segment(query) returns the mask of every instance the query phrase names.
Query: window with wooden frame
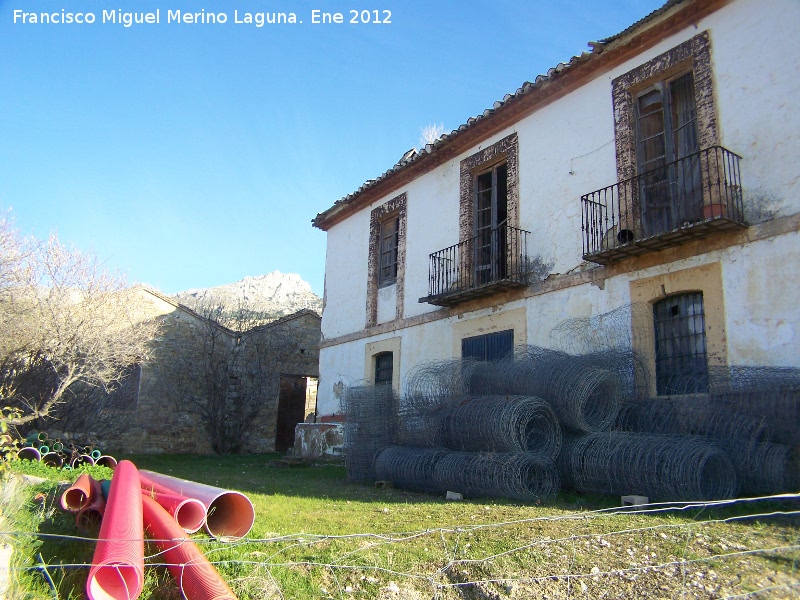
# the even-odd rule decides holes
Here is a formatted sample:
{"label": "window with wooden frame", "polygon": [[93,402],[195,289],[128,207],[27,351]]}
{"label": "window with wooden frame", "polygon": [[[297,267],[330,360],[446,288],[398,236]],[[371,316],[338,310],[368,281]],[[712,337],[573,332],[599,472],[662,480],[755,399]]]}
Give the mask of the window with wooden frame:
{"label": "window with wooden frame", "polygon": [[693,222],[702,219],[703,198],[697,126],[697,115],[693,72],[689,71],[667,80],[659,81],[638,95],[635,101],[637,174],[642,175],[639,192],[645,235],[651,236],[670,231],[686,222]]}
{"label": "window with wooden frame", "polygon": [[[385,203],[372,209],[370,213],[369,230],[368,276],[366,304],[366,326],[370,327],[378,324],[379,289],[386,288],[389,295],[394,295],[395,319],[402,318],[404,311],[404,297],[406,210],[407,200],[406,193],[401,193]],[[390,294],[393,288],[394,294]]]}
{"label": "window with wooden frame", "polygon": [[474,233],[475,237],[474,253],[475,281],[479,286],[505,277],[507,268],[506,252],[507,248],[507,233],[505,228],[508,218],[508,200],[507,165],[504,161],[476,174],[474,183],[475,193]]}
{"label": "window with wooden frame", "polygon": [[519,228],[518,219],[519,192],[518,187],[518,135],[514,133],[460,161],[459,241],[463,243],[480,232],[504,224]]}
{"label": "window with wooden frame", "polygon": [[384,287],[395,283],[397,279],[398,265],[399,225],[399,216],[395,214],[381,221],[379,237],[380,241],[380,251],[378,279],[378,283],[379,287]]}
{"label": "window with wooden frame", "polygon": [[710,37],[706,30],[613,80],[612,87],[617,178],[620,183],[620,220],[633,230],[641,226],[643,231],[626,231],[626,237],[618,240],[624,244],[636,237],[650,237],[662,234],[703,218],[703,189],[701,159],[702,152],[719,144],[715,110]]}

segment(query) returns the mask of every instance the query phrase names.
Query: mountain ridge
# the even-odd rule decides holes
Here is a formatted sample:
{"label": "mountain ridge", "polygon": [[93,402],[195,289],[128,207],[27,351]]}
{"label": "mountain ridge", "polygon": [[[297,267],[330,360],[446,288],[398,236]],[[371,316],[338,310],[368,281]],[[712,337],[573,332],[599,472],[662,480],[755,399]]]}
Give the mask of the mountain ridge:
{"label": "mountain ridge", "polygon": [[236,282],[208,288],[193,288],[170,295],[173,299],[202,314],[217,311],[224,314],[227,320],[246,313],[251,320],[255,314],[257,321],[268,322],[304,309],[309,309],[319,314],[322,312],[322,299],[312,292],[310,284],[294,273],[284,273],[277,270],[265,274],[254,276],[247,276]]}

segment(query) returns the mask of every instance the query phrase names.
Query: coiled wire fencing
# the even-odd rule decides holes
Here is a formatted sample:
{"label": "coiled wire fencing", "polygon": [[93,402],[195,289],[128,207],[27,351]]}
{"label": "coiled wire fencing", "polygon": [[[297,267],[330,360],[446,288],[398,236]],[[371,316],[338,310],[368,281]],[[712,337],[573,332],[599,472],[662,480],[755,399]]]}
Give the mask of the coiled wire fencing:
{"label": "coiled wire fencing", "polygon": [[735,468],[725,453],[707,439],[693,436],[674,436],[617,432],[608,432],[568,437],[558,464],[562,479],[577,491],[607,494],[630,494],[633,490],[651,499],[668,501],[683,500],[721,499],[736,497],[739,489]]}
{"label": "coiled wire fencing", "polygon": [[730,366],[709,369],[710,393],[630,401],[623,404],[619,414],[618,424],[620,429],[627,431],[705,437],[725,452],[734,465],[741,484],[741,492],[747,494],[769,494],[796,489],[800,483],[800,455],[796,445],[797,425],[796,412],[800,402],[797,370]]}
{"label": "coiled wire fencing", "polygon": [[768,367],[711,367],[706,374],[682,373],[683,381],[674,389],[700,390],[696,377],[703,377],[708,393],[653,398],[654,379],[650,363],[640,351],[652,336],[652,307],[634,304],[594,317],[565,320],[554,327],[549,338],[554,348],[518,346],[511,357],[491,363],[457,359],[420,363],[408,375],[402,399],[388,391],[363,386],[349,390],[345,399],[347,419],[345,446],[349,479],[363,481],[376,478],[392,480],[398,487],[429,492],[455,491],[474,496],[502,496],[520,499],[545,498],[556,493],[559,486],[587,492],[646,495],[659,500],[724,499],[740,493],[780,493],[800,487],[800,427],[800,370]]}
{"label": "coiled wire fencing", "polygon": [[514,360],[499,361],[494,365],[498,378],[503,384],[508,393],[540,397],[549,402],[562,425],[567,429],[578,432],[608,431],[614,425],[621,401],[624,395],[622,383],[614,370],[597,365],[590,356],[577,356],[533,346],[520,346],[515,351]]}
{"label": "coiled wire fencing", "polygon": [[369,481],[374,480],[373,464],[376,456],[384,448],[392,444],[397,435],[398,409],[398,398],[390,385],[364,385],[347,387],[342,402],[342,407],[347,420],[344,432],[345,462],[349,481]]}
{"label": "coiled wire fencing", "polygon": [[475,497],[498,497],[532,501],[555,496],[560,489],[558,470],[553,462],[538,454],[527,452],[462,452],[431,448],[414,448],[403,446],[394,446],[382,450],[375,459],[375,477],[392,481],[395,486],[415,491],[438,493],[457,490],[466,496]]}
{"label": "coiled wire fencing", "polygon": [[562,432],[558,419],[549,404],[539,398],[520,396],[482,396],[466,398],[440,411],[438,418],[439,440],[444,447],[455,450],[479,452],[530,452],[554,461],[560,451],[562,443]]}

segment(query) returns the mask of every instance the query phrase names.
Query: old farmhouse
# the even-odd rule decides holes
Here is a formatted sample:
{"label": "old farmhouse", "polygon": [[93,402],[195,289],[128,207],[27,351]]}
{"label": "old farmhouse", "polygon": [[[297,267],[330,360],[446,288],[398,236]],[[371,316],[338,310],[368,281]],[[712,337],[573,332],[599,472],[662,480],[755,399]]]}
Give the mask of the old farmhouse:
{"label": "old farmhouse", "polygon": [[716,367],[800,367],[800,242],[800,181],[796,159],[800,153],[800,117],[791,106],[800,93],[800,3],[793,0],[673,0],[615,36],[590,44],[590,50],[541,74],[431,145],[406,153],[398,163],[315,217],[313,225],[327,232],[326,286],[320,350],[319,421],[336,421],[343,390],[358,382],[388,383],[400,394],[411,369],[426,361],[464,357],[495,359],[521,343],[549,347],[554,327],[568,319],[592,318],[626,306],[646,306],[646,312],[632,310],[624,328],[644,333],[633,341],[654,372],[646,394],[653,397],[676,393],[674,382],[689,372],[693,383],[680,392],[708,392],[708,373]]}

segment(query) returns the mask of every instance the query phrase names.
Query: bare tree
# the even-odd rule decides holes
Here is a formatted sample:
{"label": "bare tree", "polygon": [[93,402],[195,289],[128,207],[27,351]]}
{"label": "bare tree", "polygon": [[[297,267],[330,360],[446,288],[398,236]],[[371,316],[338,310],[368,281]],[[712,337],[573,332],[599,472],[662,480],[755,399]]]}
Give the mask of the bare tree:
{"label": "bare tree", "polygon": [[18,410],[18,415],[8,420],[11,425],[20,426],[51,415],[59,405],[79,399],[78,390],[89,388],[112,389],[131,366],[148,358],[151,341],[158,328],[157,322],[146,318],[140,311],[140,302],[135,290],[128,286],[122,276],[105,270],[96,257],[65,246],[53,235],[45,242],[23,239],[8,218],[0,221],[0,375],[0,402]]}
{"label": "bare tree", "polygon": [[309,364],[314,354],[303,347],[304,341],[288,328],[274,324],[258,325],[264,318],[243,304],[234,309],[212,302],[198,305],[195,309],[204,322],[194,339],[195,348],[187,350],[198,356],[197,365],[199,372],[182,374],[176,396],[182,411],[189,407],[199,415],[205,426],[213,451],[224,454],[238,453],[246,450],[255,431],[276,414],[281,373],[301,374],[314,368]]}
{"label": "bare tree", "polygon": [[426,145],[434,143],[441,137],[445,130],[444,126],[441,122],[440,124],[431,124],[427,125],[421,129],[421,136],[419,141],[420,147],[424,148]]}

